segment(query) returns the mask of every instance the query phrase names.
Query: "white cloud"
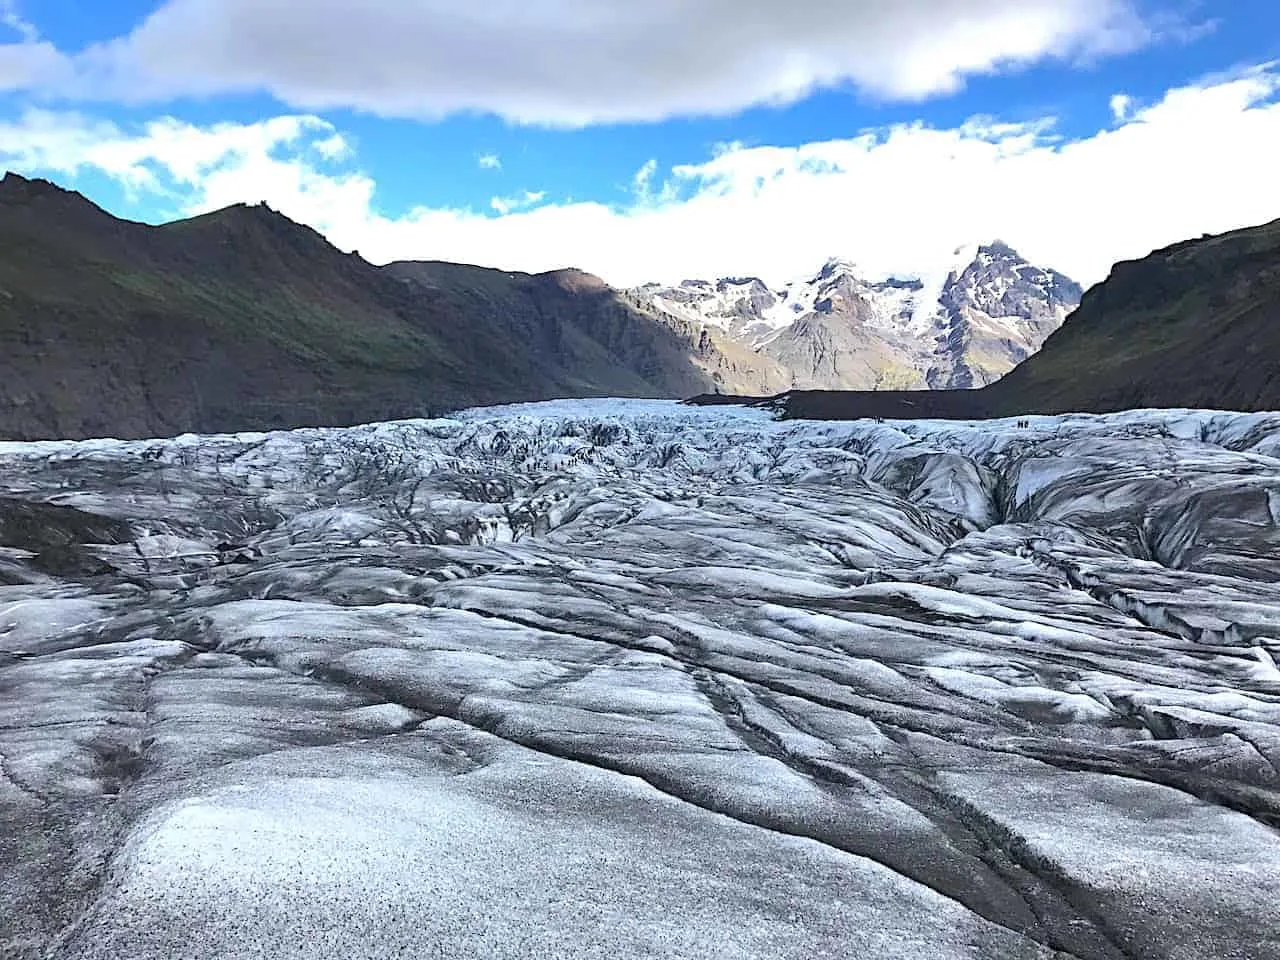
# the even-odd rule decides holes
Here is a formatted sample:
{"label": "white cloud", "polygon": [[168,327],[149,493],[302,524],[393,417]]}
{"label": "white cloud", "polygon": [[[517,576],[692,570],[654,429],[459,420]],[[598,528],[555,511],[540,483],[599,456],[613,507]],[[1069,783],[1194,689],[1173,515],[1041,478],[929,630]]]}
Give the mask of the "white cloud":
{"label": "white cloud", "polygon": [[[14,0],[0,0],[0,93],[37,87],[59,87],[72,83],[75,71],[72,62],[52,44],[42,40],[36,27],[21,15]],[[10,39],[5,36],[6,32],[13,35]]]}
{"label": "white cloud", "polygon": [[1133,102],[1131,97],[1125,94],[1116,94],[1111,97],[1110,102],[1110,109],[1115,120],[1122,122],[1128,119],[1131,110],[1133,106]]}
{"label": "white cloud", "polygon": [[[113,178],[132,190],[169,199],[175,214],[197,213],[239,202],[273,201],[284,196],[302,219],[323,223],[327,211],[348,208],[353,201],[369,205],[373,192],[373,181],[350,172],[337,175],[317,171],[302,157],[308,147],[328,162],[348,144],[327,121],[311,116],[283,116],[253,124],[222,123],[203,128],[168,118],[153,121],[131,134],[114,124],[76,114],[32,109],[14,123],[0,123],[0,163],[15,169],[71,178],[84,170],[96,170]],[[282,147],[292,152],[286,159],[276,154]]]}
{"label": "white cloud", "polygon": [[818,89],[855,88],[872,97],[913,100],[953,92],[969,77],[1013,70],[1048,60],[1079,62],[1132,49],[1184,25],[1171,21],[1143,22],[1133,0],[725,0],[496,0],[466,3],[443,0],[169,0],[130,33],[76,55],[77,81],[60,89],[77,95],[155,101],[185,95],[266,91],[299,110],[354,107],[385,115],[433,118],[460,112],[494,113],[515,122],[568,126],[735,112],[749,106],[793,102]]}
{"label": "white cloud", "polygon": [[501,157],[495,153],[483,153],[478,156],[477,161],[478,166],[482,169],[491,170],[500,170],[502,167]]}
{"label": "white cloud", "polygon": [[647,200],[651,198],[651,185],[658,169],[658,164],[656,158],[650,158],[637,170],[632,179],[632,192],[638,199]]}
{"label": "white cloud", "polygon": [[71,58],[65,55],[52,44],[42,39],[37,28],[20,13],[16,0],[0,0],[0,93],[36,88],[55,89],[77,86],[76,69]]}
{"label": "white cloud", "polygon": [[44,86],[56,87],[68,83],[75,72],[70,62],[50,43],[39,41],[25,42],[0,44],[0,93]]}
{"label": "white cloud", "polygon": [[0,0],[0,26],[4,27],[17,34],[21,41],[30,44],[37,42],[39,38],[39,33],[33,25],[21,16],[14,0]]}
{"label": "white cloud", "polygon": [[354,151],[349,141],[342,135],[338,133],[312,143],[312,148],[326,160],[335,162],[352,156]]}
{"label": "white cloud", "polygon": [[952,130],[909,125],[794,148],[725,146],[707,160],[676,166],[656,190],[657,166],[639,168],[647,191],[618,207],[582,202],[550,202],[534,193],[499,199],[498,212],[420,207],[389,218],[374,208],[375,181],[352,168],[337,172],[312,164],[314,144],[338,133],[329,123],[312,116],[285,116],[255,124],[199,128],[164,119],[133,133],[77,115],[34,112],[0,130],[0,162],[29,172],[101,170],[140,190],[163,190],[189,213],[239,201],[264,201],[378,263],[394,259],[443,259],[530,270],[579,265],[617,284],[748,273],[775,280],[810,270],[831,254],[852,258],[872,273],[935,272],[961,244],[1002,237],[1030,258],[1089,282],[1100,280],[1114,260],[1144,255],[1156,246],[1280,217],[1280,178],[1275,178],[1275,145],[1280,142],[1280,71],[1263,68],[1171,91],[1156,103],[1131,108],[1124,119],[1086,139],[1064,141],[1048,120],[1022,125],[979,119]]}
{"label": "white cloud", "polygon": [[490,201],[490,208],[494,210],[501,215],[506,215],[518,210],[528,209],[540,203],[546,196],[545,191],[531,191],[527,190],[513,196],[505,197],[493,197]]}

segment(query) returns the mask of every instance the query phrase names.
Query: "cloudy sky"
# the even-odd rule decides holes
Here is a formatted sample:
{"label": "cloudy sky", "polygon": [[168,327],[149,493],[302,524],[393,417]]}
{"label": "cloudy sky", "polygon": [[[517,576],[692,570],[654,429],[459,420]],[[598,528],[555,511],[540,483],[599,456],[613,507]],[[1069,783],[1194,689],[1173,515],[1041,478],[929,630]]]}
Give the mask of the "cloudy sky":
{"label": "cloudy sky", "polygon": [[1265,0],[307,0],[0,0],[0,166],[70,185],[118,215],[155,223],[237,202],[265,202],[372,260],[449,259],[530,271],[577,265],[618,284],[749,273],[777,281],[812,271],[830,255],[853,259],[870,274],[936,272],[964,244],[1003,238],[1030,258],[1092,284],[1115,262],[1183,238],[1280,218],[1280,2]]}

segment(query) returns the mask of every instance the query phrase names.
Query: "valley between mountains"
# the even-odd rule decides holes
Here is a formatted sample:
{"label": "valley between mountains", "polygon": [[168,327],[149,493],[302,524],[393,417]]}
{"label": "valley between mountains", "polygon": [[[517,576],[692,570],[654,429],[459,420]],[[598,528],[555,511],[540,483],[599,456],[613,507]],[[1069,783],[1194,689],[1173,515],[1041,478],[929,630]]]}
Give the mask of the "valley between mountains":
{"label": "valley between mountains", "polygon": [[116,219],[80,195],[53,184],[9,174],[0,183],[0,346],[6,361],[0,384],[0,436],[18,438],[172,435],[178,433],[346,424],[432,414],[475,404],[581,396],[688,397],[704,393],[770,395],[793,389],[979,388],[1035,352],[1080,300],[1081,288],[1060,274],[1030,265],[1003,243],[960,251],[946,277],[867,280],[851,264],[832,259],[812,276],[772,291],[759,280],[690,281],[678,286],[618,290],[577,269],[533,275],[449,263],[403,262],[377,267],[265,207],[238,206],[155,227]]}
{"label": "valley between mountains", "polygon": [[0,183],[0,437],[24,439],[156,436],[359,423],[432,415],[480,404],[596,396],[652,398],[773,397],[794,416],[983,417],[1160,407],[1266,410],[1280,407],[1280,222],[1192,240],[1116,265],[1108,279],[1087,291],[1049,267],[1030,264],[1003,242],[959,250],[948,271],[916,277],[865,277],[854,264],[832,259],[812,275],[772,288],[756,278],[732,278],[621,290],[574,268],[534,275],[451,263],[409,262],[375,266],[264,206],[238,206],[158,226],[123,221],[51,182],[8,174]]}

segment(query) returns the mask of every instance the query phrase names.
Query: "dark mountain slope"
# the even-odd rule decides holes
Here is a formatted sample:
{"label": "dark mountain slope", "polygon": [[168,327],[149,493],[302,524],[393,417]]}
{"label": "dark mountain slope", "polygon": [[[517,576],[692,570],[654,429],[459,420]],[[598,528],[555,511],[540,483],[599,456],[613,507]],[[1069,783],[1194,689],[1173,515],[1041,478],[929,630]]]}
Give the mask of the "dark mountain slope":
{"label": "dark mountain slope", "polygon": [[478,343],[484,344],[484,355],[472,358],[478,363],[502,369],[505,375],[532,384],[553,376],[553,386],[562,396],[598,393],[602,384],[628,395],[654,395],[654,383],[662,383],[664,395],[680,395],[709,381],[689,363],[689,344],[671,330],[643,316],[620,299],[615,291],[594,276],[571,270],[535,275],[441,262],[405,262],[388,265],[387,272],[400,281],[406,296],[429,305],[439,314],[466,320],[453,326],[453,350],[465,356]]}
{"label": "dark mountain slope", "polygon": [[1100,412],[1139,407],[1204,407],[1243,410],[1280,409],[1280,220],[1265,225],[1181,243],[1136,261],[1118,263],[1107,280],[1087,293],[1077,311],[1049,338],[1041,351],[989,389],[996,410],[1051,412],[1081,410]]}
{"label": "dark mountain slope", "polygon": [[441,265],[376,267],[265,207],[239,206],[158,227],[117,220],[76,193],[9,174],[0,184],[0,436],[12,438],[157,435],[357,422],[418,415],[460,405],[579,395],[679,396],[711,389],[717,357],[699,359],[688,336],[630,305],[595,278],[557,273],[540,277]]}

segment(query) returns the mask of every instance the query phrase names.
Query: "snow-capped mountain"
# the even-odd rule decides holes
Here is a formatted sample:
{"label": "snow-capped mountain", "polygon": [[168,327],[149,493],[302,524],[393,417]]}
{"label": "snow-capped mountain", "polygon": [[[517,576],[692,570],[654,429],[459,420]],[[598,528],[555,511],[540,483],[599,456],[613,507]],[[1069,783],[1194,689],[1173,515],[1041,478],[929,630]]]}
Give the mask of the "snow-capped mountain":
{"label": "snow-capped mountain", "polygon": [[757,277],[723,278],[716,281],[686,280],[678,286],[666,287],[659,284],[648,284],[634,292],[650,301],[653,306],[670,314],[704,326],[722,331],[737,341],[754,346],[761,345],[793,322],[795,317],[787,300],[789,288],[776,292]]}
{"label": "snow-capped mountain", "polygon": [[850,261],[831,258],[816,273],[773,289],[757,277],[687,280],[675,287],[651,283],[632,292],[655,309],[732,340],[787,370],[793,388],[896,389],[978,387],[997,379],[1036,350],[1080,302],[1082,288],[1061,273],[1030,264],[1005,243],[998,242],[956,250],[955,266],[945,276],[868,278]]}
{"label": "snow-capped mountain", "polygon": [[1004,242],[977,247],[964,270],[950,274],[939,296],[939,314],[947,335],[940,364],[931,371],[930,387],[979,388],[997,379],[1040,348],[1049,335],[1061,326],[1067,315],[1079,305],[1083,292],[1079,284],[1059,272],[1029,264]]}

